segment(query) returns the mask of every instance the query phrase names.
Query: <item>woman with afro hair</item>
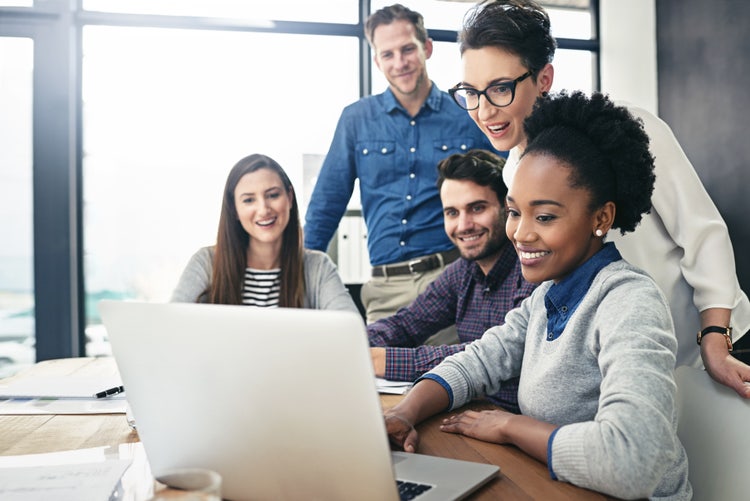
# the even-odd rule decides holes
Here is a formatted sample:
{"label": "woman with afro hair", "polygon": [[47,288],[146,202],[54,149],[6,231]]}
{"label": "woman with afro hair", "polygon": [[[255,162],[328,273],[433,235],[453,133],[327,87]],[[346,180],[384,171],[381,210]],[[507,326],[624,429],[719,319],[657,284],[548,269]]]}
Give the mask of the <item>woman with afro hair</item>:
{"label": "woman with afro hair", "polygon": [[552,478],[622,498],[691,499],[686,453],[676,434],[675,382],[673,376],[677,342],[667,300],[649,274],[623,260],[614,243],[604,241],[608,230],[633,231],[650,208],[654,182],[654,161],[641,122],[601,94],[586,95],[578,92],[539,99],[523,125],[528,142],[508,192],[506,234],[517,250],[525,280],[541,284],[519,307],[507,313],[504,325],[491,328],[479,339],[423,376],[400,403],[386,413],[385,420],[393,444],[415,452],[419,439],[413,425],[439,412],[456,409],[476,398],[499,391],[506,380],[520,376],[518,396],[521,416],[496,409],[479,411],[465,410],[444,420],[441,430],[501,444],[512,444],[546,464]]}

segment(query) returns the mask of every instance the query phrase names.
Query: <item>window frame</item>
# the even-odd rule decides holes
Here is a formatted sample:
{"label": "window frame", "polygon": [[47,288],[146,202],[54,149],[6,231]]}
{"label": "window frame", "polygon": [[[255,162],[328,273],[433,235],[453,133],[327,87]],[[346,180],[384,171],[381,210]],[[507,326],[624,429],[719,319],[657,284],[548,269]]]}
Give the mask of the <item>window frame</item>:
{"label": "window frame", "polygon": [[[370,0],[359,0],[359,24],[277,21],[270,27],[221,18],[121,14],[83,11],[80,0],[35,0],[33,7],[0,7],[0,36],[32,37],[34,44],[33,111],[33,183],[34,287],[36,330],[36,356],[38,361],[59,358],[85,356],[85,330],[86,326],[83,254],[82,123],[81,40],[83,27],[89,25],[173,27],[192,29],[250,31],[358,37],[359,41],[360,96],[371,94],[371,53],[363,32],[364,21],[370,13]],[[598,0],[592,0],[590,9],[594,26],[591,40],[559,38],[558,48],[595,52],[594,89],[600,89],[599,65]],[[435,41],[456,42],[457,32],[450,30],[428,30]]]}

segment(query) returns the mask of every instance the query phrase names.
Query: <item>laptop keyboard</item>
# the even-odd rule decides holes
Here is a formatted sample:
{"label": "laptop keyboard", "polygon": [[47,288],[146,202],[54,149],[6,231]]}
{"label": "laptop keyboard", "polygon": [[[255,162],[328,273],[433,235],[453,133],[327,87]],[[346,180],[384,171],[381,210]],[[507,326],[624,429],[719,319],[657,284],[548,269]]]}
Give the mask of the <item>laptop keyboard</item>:
{"label": "laptop keyboard", "polygon": [[411,500],[415,498],[426,491],[432,488],[432,485],[423,484],[412,482],[407,481],[397,480],[397,485],[401,501],[407,501]]}

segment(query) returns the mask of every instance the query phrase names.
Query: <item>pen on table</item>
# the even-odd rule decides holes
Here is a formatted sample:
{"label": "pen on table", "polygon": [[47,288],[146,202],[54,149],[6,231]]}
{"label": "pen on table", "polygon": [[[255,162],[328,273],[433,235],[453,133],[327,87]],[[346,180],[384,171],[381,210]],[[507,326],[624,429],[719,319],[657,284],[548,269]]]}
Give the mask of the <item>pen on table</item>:
{"label": "pen on table", "polygon": [[110,388],[103,391],[99,392],[94,395],[97,398],[103,398],[120,393],[124,392],[125,391],[123,386],[118,386],[116,387]]}

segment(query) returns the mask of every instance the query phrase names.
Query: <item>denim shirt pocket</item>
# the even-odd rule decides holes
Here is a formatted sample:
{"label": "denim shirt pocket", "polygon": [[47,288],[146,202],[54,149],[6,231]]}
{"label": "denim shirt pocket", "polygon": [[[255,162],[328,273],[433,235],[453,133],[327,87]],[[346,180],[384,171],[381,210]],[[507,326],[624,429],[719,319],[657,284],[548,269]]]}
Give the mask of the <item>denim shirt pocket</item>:
{"label": "denim shirt pocket", "polygon": [[477,146],[476,145],[474,138],[466,137],[454,137],[452,138],[445,138],[433,141],[433,160],[435,165],[450,155],[458,153],[464,154]]}
{"label": "denim shirt pocket", "polygon": [[355,146],[356,152],[358,176],[362,185],[372,188],[380,188],[396,181],[398,176],[396,169],[396,145],[395,141],[382,141],[373,140],[357,142]]}

